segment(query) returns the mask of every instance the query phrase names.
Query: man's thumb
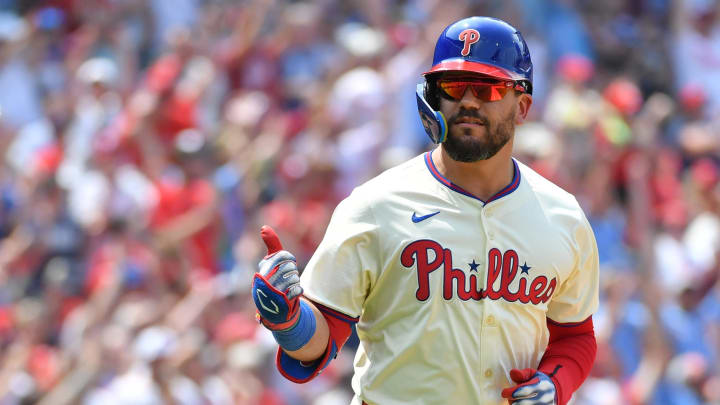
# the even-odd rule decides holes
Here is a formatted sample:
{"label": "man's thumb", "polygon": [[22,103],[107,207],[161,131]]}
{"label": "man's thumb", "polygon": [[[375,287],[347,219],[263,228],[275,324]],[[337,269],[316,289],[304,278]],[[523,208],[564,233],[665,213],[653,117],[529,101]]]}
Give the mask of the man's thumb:
{"label": "man's thumb", "polygon": [[283,249],[282,245],[277,235],[273,229],[270,226],[264,225],[261,228],[261,236],[267,248],[267,256],[271,256],[273,254]]}

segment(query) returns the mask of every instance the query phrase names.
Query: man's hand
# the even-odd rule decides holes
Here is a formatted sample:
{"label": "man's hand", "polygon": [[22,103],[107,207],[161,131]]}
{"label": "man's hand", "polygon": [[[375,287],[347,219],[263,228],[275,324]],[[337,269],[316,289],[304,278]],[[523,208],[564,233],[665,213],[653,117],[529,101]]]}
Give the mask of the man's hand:
{"label": "man's hand", "polygon": [[530,368],[521,370],[515,369],[511,370],[510,375],[511,379],[519,385],[502,390],[502,397],[508,399],[509,404],[518,405],[557,405],[556,394],[556,387],[550,378],[545,373]]}
{"label": "man's hand", "polygon": [[284,330],[292,327],[297,321],[300,312],[299,297],[303,291],[301,285],[295,257],[290,253],[283,250],[279,239],[273,229],[265,225],[261,229],[261,236],[267,247],[269,253],[260,262],[258,271],[254,276],[252,291],[254,301],[258,311],[258,316],[264,326],[272,330]]}

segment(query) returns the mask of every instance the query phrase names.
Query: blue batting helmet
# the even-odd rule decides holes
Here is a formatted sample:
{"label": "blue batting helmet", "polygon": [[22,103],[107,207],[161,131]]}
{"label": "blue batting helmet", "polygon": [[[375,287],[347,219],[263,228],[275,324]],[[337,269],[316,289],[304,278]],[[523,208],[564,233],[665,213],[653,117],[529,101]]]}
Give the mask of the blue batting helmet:
{"label": "blue batting helmet", "polygon": [[[495,18],[475,16],[463,19],[448,26],[441,34],[437,41],[431,69],[423,74],[426,82],[418,85],[416,97],[425,130],[435,143],[441,143],[446,138],[447,126],[444,118],[438,109],[433,77],[442,72],[461,71],[481,74],[505,80],[512,80],[525,89],[527,93],[532,94],[532,63],[528,47],[520,32],[507,22]],[[435,125],[427,121],[434,117]]]}

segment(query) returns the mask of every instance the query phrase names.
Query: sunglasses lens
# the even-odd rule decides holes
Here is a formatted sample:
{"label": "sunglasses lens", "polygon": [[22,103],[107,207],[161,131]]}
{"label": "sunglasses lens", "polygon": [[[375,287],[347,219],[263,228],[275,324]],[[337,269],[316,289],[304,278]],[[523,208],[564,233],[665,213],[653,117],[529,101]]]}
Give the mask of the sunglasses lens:
{"label": "sunglasses lens", "polygon": [[507,93],[511,87],[507,86],[505,82],[499,82],[495,81],[491,82],[473,81],[449,81],[441,80],[437,83],[444,94],[455,101],[459,101],[464,95],[469,86],[474,96],[485,102],[496,101],[501,100]]}
{"label": "sunglasses lens", "polygon": [[480,99],[486,102],[495,101],[501,100],[507,93],[509,88],[502,84],[484,84],[482,85],[475,85],[471,87],[475,96]]}
{"label": "sunglasses lens", "polygon": [[467,88],[468,84],[467,82],[451,81],[440,81],[439,86],[444,93],[450,98],[457,101],[462,98]]}

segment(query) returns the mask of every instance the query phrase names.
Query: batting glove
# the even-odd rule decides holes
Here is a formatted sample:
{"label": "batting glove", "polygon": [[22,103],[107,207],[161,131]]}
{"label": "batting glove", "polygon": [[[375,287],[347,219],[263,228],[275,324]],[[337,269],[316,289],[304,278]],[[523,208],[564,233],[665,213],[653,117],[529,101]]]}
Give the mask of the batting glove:
{"label": "batting glove", "polygon": [[299,297],[303,291],[301,285],[295,257],[290,253],[282,249],[280,241],[274,230],[265,225],[261,229],[261,236],[267,247],[269,253],[258,263],[259,270],[254,276],[252,288],[253,298],[258,311],[257,316],[259,321],[270,330],[277,331],[290,329],[297,323],[300,313]]}
{"label": "batting glove", "polygon": [[531,368],[520,370],[516,369],[510,370],[510,378],[519,385],[502,390],[502,397],[508,399],[509,404],[518,405],[557,405],[556,388],[550,377],[544,373]]}

